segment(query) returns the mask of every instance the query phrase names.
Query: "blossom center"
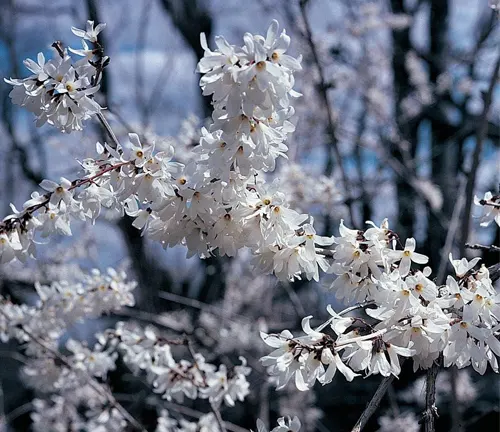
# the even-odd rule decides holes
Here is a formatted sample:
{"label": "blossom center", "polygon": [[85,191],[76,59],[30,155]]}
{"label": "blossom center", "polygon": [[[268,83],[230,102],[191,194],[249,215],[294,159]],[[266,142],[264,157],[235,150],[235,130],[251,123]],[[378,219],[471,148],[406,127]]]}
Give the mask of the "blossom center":
{"label": "blossom center", "polygon": [[256,67],[258,71],[262,71],[265,70],[266,66],[265,61],[259,61],[256,65]]}

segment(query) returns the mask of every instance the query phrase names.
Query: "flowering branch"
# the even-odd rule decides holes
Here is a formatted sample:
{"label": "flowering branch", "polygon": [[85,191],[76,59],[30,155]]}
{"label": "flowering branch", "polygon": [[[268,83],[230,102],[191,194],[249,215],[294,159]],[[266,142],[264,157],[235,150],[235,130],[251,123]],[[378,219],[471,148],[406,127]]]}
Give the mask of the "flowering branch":
{"label": "flowering branch", "polygon": [[[98,383],[86,370],[83,371],[91,387],[99,394],[108,400],[112,407],[116,408],[131,425],[136,429],[142,432],[147,432],[145,428],[120,404],[116,400],[112,394]],[[52,355],[53,358],[71,370],[74,366],[69,362],[67,361],[65,357],[53,349],[40,339],[34,335],[23,326],[18,324],[17,328],[31,340],[41,347],[44,351]],[[2,315],[4,319],[9,320],[11,319],[0,307],[0,315]]]}

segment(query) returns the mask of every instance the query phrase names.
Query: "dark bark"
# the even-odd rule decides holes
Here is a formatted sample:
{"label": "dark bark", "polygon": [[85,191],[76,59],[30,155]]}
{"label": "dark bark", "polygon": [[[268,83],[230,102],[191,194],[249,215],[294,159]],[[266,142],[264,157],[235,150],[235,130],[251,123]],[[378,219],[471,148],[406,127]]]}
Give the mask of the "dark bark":
{"label": "dark bark", "polygon": [[[200,33],[205,33],[208,42],[210,43],[210,39],[213,27],[213,22],[211,14],[206,4],[203,0],[161,0],[160,3],[171,18],[174,25],[178,30],[198,60],[205,55],[200,43]],[[200,94],[202,99],[202,106],[205,117],[210,117],[212,112],[211,97],[205,97]]]}
{"label": "dark bark", "polygon": [[[401,101],[411,93],[412,89],[405,63],[407,54],[412,50],[412,45],[410,39],[410,28],[401,30],[396,30],[392,31],[393,43],[392,63],[394,78],[395,103],[396,123],[403,139],[409,143],[409,154],[414,157],[417,145],[417,130],[418,124],[414,121],[406,121],[401,110]],[[396,229],[402,239],[412,236],[415,219],[415,204],[416,197],[414,192],[410,185],[405,180],[398,177],[396,182],[398,209],[398,223]],[[391,3],[393,13],[405,13],[404,0],[392,0]],[[404,162],[404,156],[400,148],[394,146],[391,150],[392,156],[396,158],[399,162]]]}
{"label": "dark bark", "polygon": [[[453,132],[444,112],[445,108],[443,98],[435,104],[433,117],[430,122],[431,130],[431,151],[432,181],[439,187],[444,198],[442,211],[446,218],[450,221],[456,200],[452,198],[457,196],[457,179],[459,163],[459,158],[461,143],[451,139]],[[436,84],[439,76],[446,70],[446,56],[448,49],[447,39],[449,7],[448,0],[432,0],[430,4],[430,17],[429,34],[430,38],[429,69],[431,83]],[[438,264],[441,257],[441,249],[445,242],[447,229],[434,222],[431,217],[427,228],[428,247],[431,263]]]}

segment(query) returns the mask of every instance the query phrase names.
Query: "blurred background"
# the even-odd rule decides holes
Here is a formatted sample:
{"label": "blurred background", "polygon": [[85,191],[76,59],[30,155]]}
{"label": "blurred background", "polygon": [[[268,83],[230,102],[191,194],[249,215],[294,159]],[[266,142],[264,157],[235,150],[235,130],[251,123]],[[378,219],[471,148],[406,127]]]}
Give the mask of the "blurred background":
{"label": "blurred background", "polygon": [[[487,0],[245,0],[0,0],[0,76],[21,78],[29,74],[21,62],[41,51],[49,58],[54,40],[77,49],[78,38],[70,32],[71,25],[83,29],[88,19],[108,24],[100,37],[111,62],[104,75],[99,98],[117,135],[122,138],[131,130],[139,134],[142,140],[173,144],[179,161],[192,159],[200,128],[211,113],[210,100],[201,96],[195,67],[203,53],[198,36],[203,31],[212,48],[214,35],[224,35],[230,43],[241,44],[244,32],[264,34],[272,18],[276,18],[292,38],[291,55],[303,54],[303,71],[297,74],[296,89],[304,95],[295,102],[297,129],[289,141],[289,161],[280,159],[276,173],[293,208],[312,214],[322,235],[337,235],[340,218],[350,227],[362,228],[368,219],[379,225],[385,216],[402,239],[415,236],[419,251],[429,256],[434,275],[447,269],[449,251],[455,256],[481,256],[486,266],[498,263],[498,254],[463,249],[463,243],[493,244],[498,237],[498,227],[480,228],[473,205],[467,197],[465,185],[476,145],[482,145],[474,192],[482,197],[485,191],[499,192],[500,92],[494,88],[490,105],[484,102],[499,53],[499,19]],[[259,336],[259,329],[299,331],[301,318],[312,313],[319,322],[326,315],[325,304],[339,304],[323,285],[308,282],[280,283],[274,278],[250,273],[250,255],[242,251],[236,259],[187,257],[184,246],[166,250],[142,237],[126,218],[116,219],[111,214],[93,225],[78,226],[72,238],[54,238],[49,246],[40,246],[38,261],[0,267],[0,293],[18,303],[35,301],[34,283],[73,278],[90,268],[123,267],[139,284],[136,290],[137,307],[98,321],[75,327],[67,337],[92,340],[94,332],[122,319],[154,324],[169,334],[192,334],[197,349],[213,363],[236,363],[240,354],[250,360],[252,393],[245,402],[221,413],[225,419],[245,428],[255,427],[256,417],[273,424],[279,415],[298,415],[307,431],[350,431],[380,381],[380,375],[347,383],[340,375],[331,385],[301,394],[292,385],[277,393],[257,360],[267,351]],[[2,81],[0,85],[0,215],[10,214],[10,202],[20,207],[43,179],[77,178],[80,160],[95,154],[95,142],[106,138],[98,123],[89,123],[83,132],[64,135],[49,126],[36,128],[31,114],[10,103],[10,86]],[[499,430],[499,390],[489,369],[484,377],[467,370],[445,370],[438,377],[438,431]],[[423,374],[413,375],[408,361],[399,380],[394,382],[378,414],[367,426],[365,431],[417,431],[426,391]],[[30,431],[31,400],[41,396],[25,385],[18,372],[23,360],[14,344],[0,345],[0,414],[6,421],[5,431]],[[140,382],[127,381],[119,368],[109,379],[116,394],[135,394],[139,401],[150,393]],[[157,407],[133,402],[126,406],[154,431]],[[199,403],[187,404],[192,419],[210,408]],[[164,402],[172,414],[183,410]],[[390,422],[399,418],[400,429]]]}

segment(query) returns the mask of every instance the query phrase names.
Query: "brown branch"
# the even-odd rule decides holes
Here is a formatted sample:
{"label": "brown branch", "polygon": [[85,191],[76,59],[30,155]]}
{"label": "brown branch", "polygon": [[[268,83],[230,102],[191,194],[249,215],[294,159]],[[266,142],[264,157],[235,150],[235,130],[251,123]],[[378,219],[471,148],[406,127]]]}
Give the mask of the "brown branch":
{"label": "brown branch", "polygon": [[[13,230],[16,223],[23,225],[23,223],[28,221],[36,211],[46,206],[50,201],[51,196],[55,192],[47,192],[44,196],[44,200],[37,204],[28,207],[16,217],[7,219],[1,222],[0,223],[0,233],[7,232]],[[93,183],[94,180],[103,175],[109,172],[133,162],[126,161],[113,165],[107,167],[93,176],[81,179],[72,180],[72,184],[67,190],[70,191],[89,183]]]}

